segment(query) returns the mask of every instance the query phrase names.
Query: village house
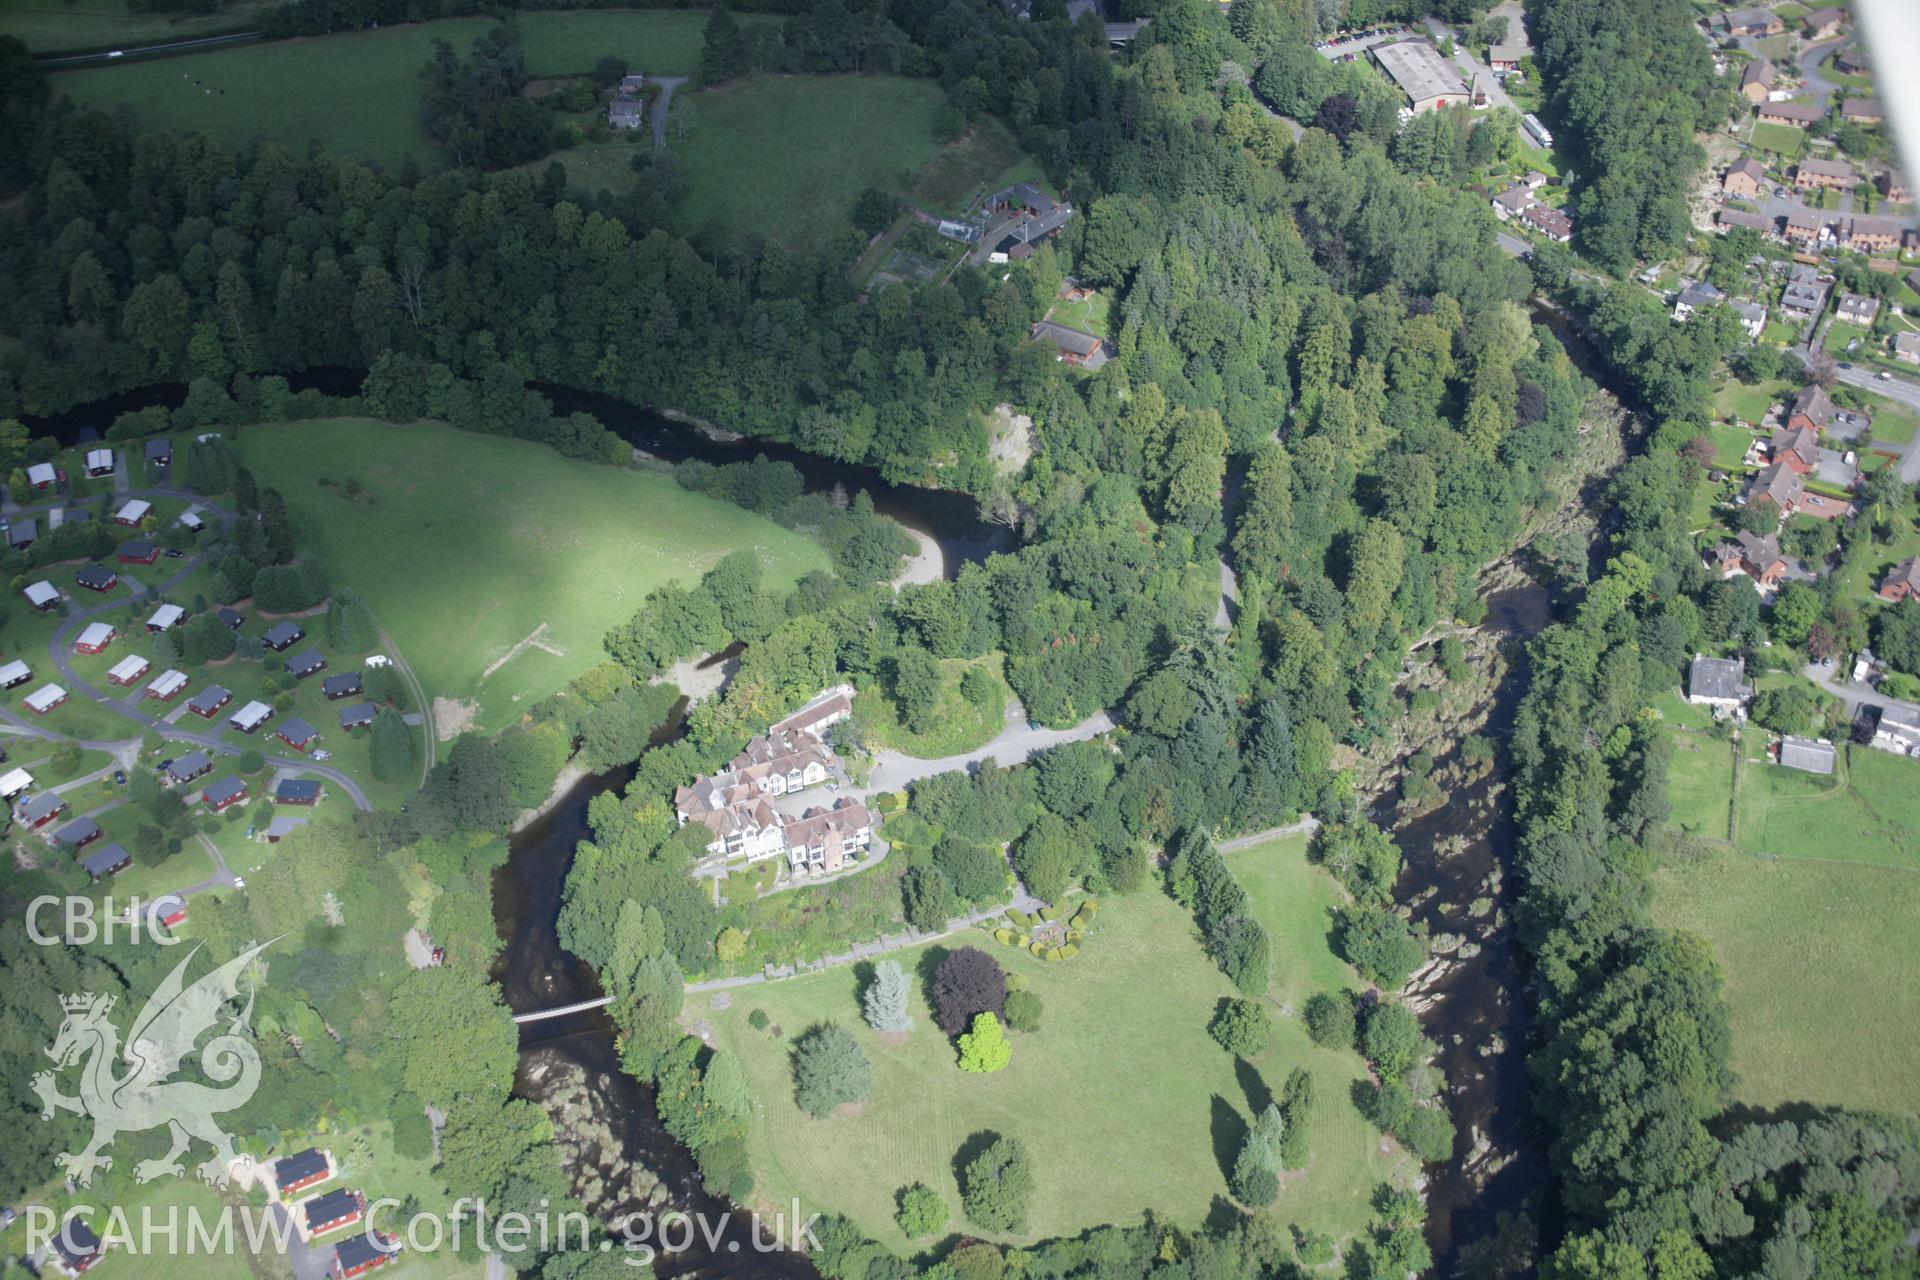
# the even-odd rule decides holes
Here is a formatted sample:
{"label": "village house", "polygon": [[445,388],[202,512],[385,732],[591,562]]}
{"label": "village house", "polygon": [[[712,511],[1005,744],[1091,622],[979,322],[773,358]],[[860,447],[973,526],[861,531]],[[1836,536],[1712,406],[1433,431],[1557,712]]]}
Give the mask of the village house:
{"label": "village house", "polygon": [[145,627],[149,633],[163,633],[180,622],[185,617],[185,610],[180,606],[172,604],[163,604],[146,620]]}
{"label": "village house", "polygon": [[313,779],[283,778],[276,784],[271,796],[275,804],[308,807],[316,805],[322,797],[322,782]]}
{"label": "village house", "polygon": [[190,510],[181,513],[176,519],[175,523],[191,532],[198,533],[205,527],[205,521],[197,512]]}
{"label": "village house", "polygon": [[282,652],[305,636],[304,630],[297,624],[289,620],[283,620],[270,627],[262,638],[265,645],[277,652]]}
{"label": "village house", "polygon": [[108,671],[107,678],[110,683],[125,686],[129,686],[146,674],[151,664],[145,657],[136,654],[125,657]]}
{"label": "village house", "polygon": [[1877,590],[1877,596],[1890,602],[1898,602],[1920,592],[1920,557],[1908,557],[1889,569]]}
{"label": "village house", "polygon": [[165,894],[150,903],[147,908],[147,913],[150,920],[156,920],[170,930],[176,928],[187,920],[188,912],[185,900],[177,895]]}
{"label": "village house", "polygon": [[84,627],[75,642],[74,648],[77,653],[94,655],[103,652],[117,637],[117,632],[111,624],[103,622],[93,622]]}
{"label": "village house", "polygon": [[186,674],[176,669],[169,669],[153,680],[144,692],[146,697],[161,701],[169,701],[184,689],[188,682]]}
{"label": "village house", "polygon": [[1776,535],[1759,536],[1747,531],[1741,531],[1734,540],[1717,545],[1709,556],[1709,564],[1727,578],[1744,572],[1763,591],[1777,587],[1787,573],[1788,565],[1781,553]]}
{"label": "village house", "polygon": [[1739,11],[1714,15],[1709,22],[1710,29],[1729,36],[1762,36],[1780,34],[1784,29],[1784,22],[1768,8],[1755,8]]}
{"label": "village house", "polygon": [[218,781],[205,788],[201,797],[202,801],[211,812],[219,813],[234,805],[245,801],[249,794],[246,783],[238,778],[230,777]]}
{"label": "village house", "polygon": [[1842,408],[1835,404],[1824,388],[1817,385],[1810,385],[1797,392],[1789,401],[1786,412],[1786,425],[1790,428],[1804,428],[1817,433],[1839,427],[1846,435],[1870,428],[1871,418],[1867,414]]}
{"label": "village house", "polygon": [[1844,219],[1840,236],[1849,248],[1868,254],[1890,254],[1898,249],[1907,230],[1899,219],[1880,215],[1862,215]]}
{"label": "village house", "polygon": [[29,465],[26,471],[26,477],[31,488],[36,491],[44,491],[55,485],[60,478],[59,474],[50,463],[37,463]]}
{"label": "village house", "polygon": [[286,670],[298,679],[303,679],[325,668],[327,664],[325,657],[316,649],[307,649],[287,660]]}
{"label": "village house", "polygon": [[25,768],[15,767],[0,776],[0,799],[9,803],[32,787],[34,782],[33,775]]}
{"label": "village house", "polygon": [[341,1241],[334,1251],[334,1259],[330,1273],[334,1280],[354,1280],[396,1260],[405,1248],[396,1235],[374,1230],[350,1235]]}
{"label": "village house", "polygon": [[1878,186],[1889,202],[1903,204],[1913,203],[1913,191],[1903,169],[1890,169],[1878,177]]}
{"label": "village house", "polygon": [[131,854],[117,842],[108,844],[80,858],[79,864],[93,882],[118,874],[132,863]]}
{"label": "village house", "polygon": [[1781,766],[1815,774],[1828,775],[1833,774],[1835,762],[1835,750],[1831,742],[1824,739],[1808,739],[1786,734],[1780,740],[1773,752],[1776,762]]}
{"label": "village house", "polygon": [[1418,113],[1471,102],[1468,88],[1454,64],[1441,55],[1435,45],[1423,40],[1407,40],[1375,46],[1368,53],[1407,98],[1413,113]]}
{"label": "village house", "polygon": [[57,606],[61,599],[59,592],[50,582],[42,580],[26,587],[23,592],[30,605],[37,610],[47,610]]}
{"label": "village house", "polygon": [[1805,475],[1817,469],[1819,461],[1817,429],[1803,421],[1798,425],[1793,425],[1775,430],[1769,440],[1769,457],[1771,461],[1782,462],[1798,473]]}
{"label": "village house", "polygon": [[1795,128],[1805,128],[1825,118],[1826,111],[1818,104],[1793,100],[1762,102],[1758,108],[1758,118],[1761,123],[1782,125]]}
{"label": "village house", "polygon": [[1739,320],[1743,330],[1752,340],[1758,340],[1764,330],[1769,313],[1765,306],[1754,302],[1737,301],[1730,304],[1731,308]]}
{"label": "village house", "polygon": [[332,1163],[329,1154],[317,1149],[310,1149],[276,1160],[273,1166],[273,1175],[278,1194],[286,1199],[333,1177]]}
{"label": "village house", "polygon": [[318,738],[320,732],[312,725],[300,717],[293,717],[286,721],[276,732],[277,737],[291,747],[303,753],[307,751]]}
{"label": "village house", "polygon": [[79,816],[55,830],[51,838],[54,843],[76,852],[102,837],[103,831],[91,817]]}
{"label": "village house", "polygon": [[1691,318],[1696,312],[1726,300],[1725,293],[1709,282],[1689,282],[1679,293],[1672,310],[1672,319],[1677,322],[1683,322]]}
{"label": "village house", "polygon": [[106,448],[95,448],[87,451],[85,459],[85,472],[89,478],[101,478],[112,475],[116,467],[114,451]]}
{"label": "village house", "polygon": [[1494,72],[1503,74],[1518,70],[1522,61],[1529,53],[1528,47],[1521,44],[1504,43],[1492,45],[1489,50],[1488,65]]}
{"label": "village house", "polygon": [[1743,705],[1751,690],[1744,684],[1744,660],[1737,658],[1728,659],[1712,658],[1697,654],[1690,664],[1688,680],[1688,701],[1695,704],[1712,706],[1719,710],[1734,710]]}
{"label": "village house", "polygon": [[1895,336],[1893,344],[1893,353],[1896,360],[1911,364],[1920,364],[1920,333],[1906,332]]}
{"label": "village house", "polygon": [[1110,358],[1111,350],[1109,344],[1098,336],[1044,319],[1033,326],[1029,334],[1032,339],[1051,343],[1058,352],[1057,359],[1061,362],[1097,372]]}
{"label": "village house", "polygon": [[866,806],[850,797],[842,797],[830,808],[809,810],[800,818],[787,824],[784,830],[789,869],[793,874],[830,875],[851,864],[871,845],[871,818]]}
{"label": "village house", "polygon": [[[1828,286],[1819,280],[1818,274],[1813,267],[1803,265],[1795,267],[1779,301],[1782,313],[1794,321],[1805,322],[1824,311],[1828,295]],[[1788,219],[1788,234],[1793,235],[1793,216]]]}
{"label": "village house", "polygon": [[1879,708],[1875,729],[1870,745],[1877,749],[1903,755],[1920,755],[1920,710],[1899,704],[1888,704]]}
{"label": "village house", "polygon": [[1794,185],[1798,190],[1830,189],[1849,192],[1857,185],[1858,179],[1851,165],[1843,161],[1833,161],[1818,159],[1804,159],[1797,165],[1795,172]]}
{"label": "village house", "polygon": [[329,700],[336,700],[345,697],[359,694],[362,690],[361,675],[357,672],[348,672],[329,676],[323,679],[321,686],[324,696]]}
{"label": "village house", "polygon": [[1729,196],[1752,199],[1761,197],[1768,185],[1764,167],[1751,157],[1743,157],[1730,165],[1722,181],[1722,190]]}
{"label": "village house", "polygon": [[117,572],[102,564],[91,563],[82,567],[75,575],[76,584],[87,589],[103,593],[110,591],[118,584]]}
{"label": "village house", "polygon": [[216,609],[216,616],[222,625],[231,630],[236,630],[245,624],[245,616],[239,611],[225,606]]}
{"label": "village house", "polygon": [[211,758],[206,752],[195,751],[169,761],[162,772],[169,784],[177,786],[192,782],[210,771],[213,767]]}
{"label": "village house", "polygon": [[257,700],[251,700],[229,719],[229,726],[239,732],[250,735],[274,715],[273,708],[267,703]]}
{"label": "village house", "polygon": [[151,511],[151,503],[141,499],[130,499],[114,514],[113,523],[130,527],[138,527]]}
{"label": "village house", "polygon": [[309,1200],[303,1205],[306,1235],[312,1238],[360,1221],[365,1211],[365,1202],[358,1191],[346,1188],[337,1188]]}
{"label": "village house", "polygon": [[1848,122],[1863,125],[1880,125],[1884,118],[1882,109],[1877,99],[1863,98],[1849,98],[1844,100],[1841,110],[1842,119]]}
{"label": "village house", "polygon": [[143,453],[145,463],[150,466],[171,467],[171,440],[166,437],[157,437],[145,442]]}
{"label": "village house", "polygon": [[1861,44],[1854,43],[1840,49],[1833,57],[1833,68],[1843,74],[1859,76],[1871,76],[1873,72],[1871,55]]}
{"label": "village house", "polygon": [[1743,72],[1739,91],[1749,101],[1757,105],[1767,99],[1774,77],[1774,68],[1768,59],[1756,56],[1747,65]]}
{"label": "village house", "polygon": [[0,688],[14,688],[31,678],[31,668],[25,661],[16,659],[8,662],[0,668]]}
{"label": "village house", "polygon": [[1562,211],[1543,204],[1535,204],[1522,212],[1521,221],[1555,242],[1563,244],[1570,242],[1573,228],[1572,219]]}
{"label": "village house", "polygon": [[123,564],[131,564],[152,565],[158,557],[159,551],[157,545],[147,540],[130,540],[120,544],[116,552],[117,559]]}
{"label": "village house", "polygon": [[1517,183],[1502,190],[1491,199],[1491,208],[1504,222],[1523,212],[1537,202],[1537,198],[1531,189]]}
{"label": "village house", "polygon": [[66,702],[69,694],[61,685],[49,683],[24,698],[24,704],[34,715],[45,715]]}
{"label": "village house", "polygon": [[1775,462],[1751,477],[1743,494],[1744,501],[1750,506],[1773,505],[1783,516],[1794,513],[1806,488],[1804,477],[1783,463]]}
{"label": "village house", "polygon": [[35,520],[31,518],[14,520],[7,529],[7,540],[9,548],[13,550],[23,550],[31,546],[37,539],[37,529]]}
{"label": "village house", "polygon": [[1842,7],[1824,7],[1804,14],[1801,20],[1808,41],[1819,41],[1829,39],[1838,34],[1846,19],[1846,10]]}
{"label": "village house", "polygon": [[15,812],[16,819],[29,829],[38,829],[44,827],[65,812],[68,803],[58,793],[46,792],[24,799]]}
{"label": "village house", "polygon": [[362,703],[342,709],[339,717],[340,727],[343,731],[350,730],[371,724],[377,716],[377,708],[372,703]]}
{"label": "village house", "polygon": [[633,130],[641,128],[644,121],[644,106],[639,100],[623,96],[616,96],[610,103],[608,109],[608,124],[610,128]]}
{"label": "village house", "polygon": [[277,844],[308,823],[309,819],[299,816],[278,816],[271,820],[263,835],[266,842],[270,844]]}
{"label": "village house", "polygon": [[1835,314],[1839,322],[1865,327],[1870,327],[1881,306],[1877,299],[1849,292],[1843,292],[1836,303]]}
{"label": "village house", "polygon": [[51,1259],[61,1272],[69,1276],[83,1275],[104,1258],[104,1248],[99,1238],[85,1222],[76,1216],[64,1220],[51,1240]]}

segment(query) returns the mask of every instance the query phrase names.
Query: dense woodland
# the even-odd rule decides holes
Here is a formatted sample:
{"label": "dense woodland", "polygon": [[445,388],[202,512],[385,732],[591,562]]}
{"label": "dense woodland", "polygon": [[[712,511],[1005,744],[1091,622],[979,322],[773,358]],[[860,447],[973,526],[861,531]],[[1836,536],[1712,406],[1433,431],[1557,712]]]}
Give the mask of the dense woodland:
{"label": "dense woodland", "polygon": [[[680,991],[735,921],[685,876],[699,840],[676,832],[666,794],[826,683],[847,677],[899,687],[903,655],[1007,655],[1007,678],[1035,718],[1060,725],[1109,707],[1129,726],[1118,755],[1062,749],[1025,768],[932,778],[914,788],[909,811],[951,837],[907,873],[901,912],[929,917],[990,892],[975,852],[1005,843],[1030,883],[1175,895],[1223,972],[1249,994],[1265,991],[1271,950],[1211,839],[1311,811],[1330,824],[1313,852],[1354,896],[1335,941],[1364,976],[1394,990],[1425,954],[1392,902],[1401,851],[1363,819],[1338,747],[1370,745],[1408,711],[1393,687],[1413,640],[1442,620],[1479,621],[1478,571],[1511,550],[1570,466],[1588,385],[1525,301],[1537,285],[1582,317],[1623,398],[1654,422],[1608,493],[1620,513],[1591,582],[1584,545],[1546,557],[1573,617],[1540,636],[1511,750],[1524,843],[1520,918],[1543,1018],[1532,1059],[1568,1236],[1543,1242],[1554,1278],[1909,1275],[1904,1233],[1920,1218],[1920,1146],[1908,1122],[1834,1114],[1728,1115],[1727,1024],[1711,956],[1646,922],[1646,868],[1663,846],[1665,756],[1643,707],[1694,648],[1750,624],[1706,582],[1683,525],[1700,464],[1691,453],[1725,325],[1672,326],[1636,292],[1578,282],[1551,251],[1529,268],[1499,252],[1485,203],[1454,186],[1483,130],[1450,116],[1396,135],[1390,100],[1302,43],[1342,18],[1339,6],[1241,1],[1227,17],[1194,0],[1135,6],[1156,21],[1119,65],[1094,25],[1011,20],[982,0],[814,14],[904,37],[902,68],[936,78],[963,119],[999,110],[1084,215],[1007,279],[962,269],[950,285],[855,300],[844,271],[861,234],[810,257],[746,239],[691,245],[670,233],[664,185],[619,197],[568,192],[563,172],[378,172],[349,158],[142,133],[135,120],[50,103],[14,57],[0,99],[23,139],[24,204],[0,224],[10,342],[0,349],[0,413],[47,413],[117,388],[186,380],[199,422],[252,420],[277,377],[317,366],[368,369],[360,408],[398,421],[427,414],[611,460],[598,423],[556,420],[526,383],[548,382],[674,408],[906,479],[963,487],[1021,535],[1018,549],[897,595],[881,584],[897,551],[863,510],[824,512],[776,465],[687,471],[684,483],[821,531],[838,567],[773,596],[742,559],[651,597],[606,643],[611,658],[497,738],[457,741],[408,811],[313,827],[300,851],[207,926],[215,955],[289,927],[314,940],[276,975],[282,1025],[333,1029],[277,1051],[297,1084],[259,1095],[255,1129],[295,1130],[317,1112],[380,1114],[396,1095],[453,1105],[441,1172],[458,1191],[518,1205],[561,1192],[539,1110],[507,1098],[515,1046],[484,970],[494,948],[487,874],[505,853],[498,834],[579,745],[600,765],[640,758],[626,794],[598,796],[570,881],[561,938],[614,992],[625,1066],[658,1084],[662,1113],[717,1191],[750,1192],[737,1066],[678,1035]],[[1151,1220],[1003,1257],[962,1250],[926,1274],[1100,1277],[1288,1274],[1295,1248],[1262,1218],[1225,1215],[1201,1231]],[[1585,177],[1581,222],[1600,261],[1665,241],[1697,100],[1684,88],[1574,129],[1595,156],[1610,128],[1648,139],[1643,159]],[[1392,999],[1365,1011],[1331,999],[1308,1011],[1316,1039],[1356,1046],[1377,1068],[1367,1115],[1426,1158],[1445,1158],[1453,1137],[1415,1020]],[[1540,5],[1555,94],[1665,31],[1651,4]],[[1093,378],[1066,372],[1023,337],[1068,271],[1118,297],[1117,359]],[[735,639],[749,643],[726,694],[698,706],[681,741],[642,754],[670,699],[637,683],[678,659]],[[459,951],[447,968],[402,976],[373,958],[420,882],[435,887]],[[1417,1198],[1383,1191],[1375,1236],[1350,1252],[1349,1274],[1396,1277],[1428,1266]],[[4,1042],[39,1044],[49,1031],[35,992],[74,987],[93,956],[14,946],[7,959],[45,979],[9,984]],[[830,1222],[814,1262],[833,1280],[902,1280],[922,1270]],[[981,413],[1003,399],[1036,417],[1036,459],[1009,478],[987,460]],[[8,1170],[42,1167],[61,1126],[7,1125]],[[1212,631],[1223,552],[1240,574],[1231,632]],[[377,13],[301,0],[285,21],[358,24]],[[592,1256],[543,1259],[550,1277],[597,1275]],[[1482,1275],[1520,1274],[1518,1255],[1478,1254]],[[1262,102],[1314,124],[1296,145]],[[332,894],[348,930],[313,917]]]}

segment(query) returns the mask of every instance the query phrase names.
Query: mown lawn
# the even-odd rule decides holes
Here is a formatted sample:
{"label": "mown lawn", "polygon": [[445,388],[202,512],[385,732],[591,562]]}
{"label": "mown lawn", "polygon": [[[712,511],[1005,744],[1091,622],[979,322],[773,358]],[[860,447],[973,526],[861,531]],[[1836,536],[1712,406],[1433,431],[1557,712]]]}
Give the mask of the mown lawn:
{"label": "mown lawn", "polygon": [[1796,127],[1766,123],[1756,123],[1749,141],[1755,149],[1772,153],[1786,160],[1792,160],[1798,157],[1806,142],[1806,131]]}
{"label": "mown lawn", "polygon": [[1723,841],[1728,838],[1733,776],[1733,747],[1729,742],[1699,731],[1675,726],[1670,730],[1674,749],[1669,772],[1669,789],[1673,824],[1688,835]]}
{"label": "mown lawn", "polygon": [[267,0],[233,0],[212,14],[130,13],[125,0],[85,0],[82,6],[55,0],[0,0],[0,35],[16,36],[37,54],[122,48],[187,39],[250,28],[259,12],[268,7]]}
{"label": "mown lawn", "polygon": [[[1027,978],[1046,1006],[1040,1031],[1015,1036],[1012,1066],[997,1074],[972,1077],[957,1070],[955,1050],[930,1020],[916,982],[912,1029],[898,1045],[881,1042],[859,1019],[857,971],[849,967],[736,992],[716,1011],[711,998],[690,999],[688,1014],[713,1024],[716,1043],[739,1052],[756,1105],[749,1136],[760,1201],[842,1212],[896,1251],[909,1247],[892,1223],[895,1191],[919,1179],[940,1192],[950,1205],[952,1230],[978,1234],[960,1214],[955,1155],[982,1132],[1019,1137],[1034,1154],[1037,1188],[1026,1231],[1004,1239],[1028,1240],[1071,1234],[1103,1222],[1137,1222],[1149,1206],[1181,1224],[1198,1224],[1227,1192],[1226,1175],[1256,1100],[1262,1106],[1294,1065],[1306,1064],[1317,1076],[1313,1163],[1284,1180],[1274,1219],[1347,1237],[1365,1226],[1372,1187],[1407,1173],[1353,1108],[1347,1086],[1361,1071],[1357,1056],[1314,1048],[1297,1021],[1284,1020],[1274,1048],[1254,1067],[1240,1067],[1206,1035],[1206,1022],[1232,989],[1196,943],[1189,914],[1156,890],[1102,901],[1098,925],[1077,957],[1051,965],[995,942],[984,932],[959,935]],[[874,1063],[874,1096],[851,1113],[812,1121],[793,1103],[789,1057],[792,1040],[811,1024],[834,1020],[854,1031]],[[1274,939],[1282,967],[1298,963],[1294,945],[1324,950],[1321,929]],[[907,968],[935,962],[934,947],[899,953]],[[759,1007],[772,1019],[768,1031],[754,1031],[747,1019]]]}
{"label": "mown lawn", "polygon": [[1654,917],[1661,925],[1684,929],[1707,940],[1723,972],[1733,1034],[1732,1057],[1738,1100],[1761,1108],[1796,1102],[1915,1113],[1920,1107],[1920,1076],[1911,1066],[1920,1056],[1920,960],[1911,944],[1911,923],[1920,909],[1920,877],[1909,871],[1857,865],[1764,860],[1721,849],[1664,866],[1655,873]]}
{"label": "mown lawn", "polygon": [[942,95],[932,82],[888,76],[791,77],[755,79],[675,98],[674,110],[691,103],[693,124],[689,138],[671,144],[689,190],[676,218],[683,233],[743,233],[779,240],[796,248],[817,248],[846,226],[853,203],[866,187],[901,193],[938,149],[932,126]]}
{"label": "mown lawn", "polygon": [[434,38],[445,39],[464,57],[472,40],[490,28],[489,20],[474,18],[260,44],[146,62],[62,72],[48,77],[55,90],[85,104],[109,110],[121,103],[133,105],[145,127],[206,132],[236,147],[259,135],[301,154],[315,138],[333,151],[394,166],[409,157],[426,163],[437,154],[420,125],[421,83],[418,73],[430,56]]}
{"label": "mown lawn", "polygon": [[1054,322],[1104,338],[1109,335],[1111,298],[1103,293],[1096,293],[1083,300],[1056,299],[1049,316]]}
{"label": "mown lawn", "polygon": [[[976,659],[950,659],[940,661],[941,689],[932,729],[917,734],[901,723],[891,694],[879,686],[860,691],[856,703],[855,713],[877,746],[930,760],[973,751],[990,741],[1003,727],[1006,705],[1012,694],[1002,675],[1003,655],[995,653]],[[960,686],[967,670],[978,669],[992,678],[992,693],[988,700],[977,705],[962,696]]]}
{"label": "mown lawn", "polygon": [[[1787,383],[1778,381],[1750,384],[1731,378],[1716,393],[1714,406],[1717,413],[1750,423],[1759,424],[1769,406],[1791,391]],[[1742,449],[1751,438],[1750,434],[1742,432]],[[1720,436],[1714,436],[1717,444]]]}
{"label": "mown lawn", "polygon": [[[759,556],[769,589],[780,589],[828,561],[818,544],[739,508],[687,492],[665,475],[573,461],[534,443],[468,433],[430,422],[403,426],[364,420],[330,420],[249,428],[238,435],[239,452],[261,481],[285,494],[303,546],[322,558],[335,582],[361,590],[431,696],[478,703],[477,728],[495,730],[605,656],[600,641],[609,627],[630,617],[649,591],[673,579],[690,585],[727,552],[746,549]],[[349,478],[360,483],[356,497],[344,493]]]}
{"label": "mown lawn", "polygon": [[1736,807],[1735,843],[1743,849],[1781,858],[1864,863],[1920,870],[1920,763],[1862,746],[1842,747],[1834,776],[1813,775],[1758,761],[1759,737],[1751,732],[1743,748],[1739,794]]}

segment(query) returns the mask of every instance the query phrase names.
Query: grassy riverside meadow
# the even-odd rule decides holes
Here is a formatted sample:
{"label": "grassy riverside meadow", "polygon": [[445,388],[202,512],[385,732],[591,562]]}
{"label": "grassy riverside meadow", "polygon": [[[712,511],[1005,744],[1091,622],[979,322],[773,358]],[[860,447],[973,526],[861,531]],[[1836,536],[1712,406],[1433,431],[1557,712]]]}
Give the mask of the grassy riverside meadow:
{"label": "grassy riverside meadow", "polygon": [[[659,472],[620,469],[570,460],[539,444],[462,432],[434,422],[401,425],[365,420],[334,420],[252,427],[240,433],[236,448],[264,486],[276,486],[335,581],[363,592],[430,696],[479,703],[477,727],[495,730],[599,660],[605,630],[627,619],[649,591],[673,579],[690,586],[727,552],[746,548],[759,556],[769,588],[783,588],[829,560],[817,543],[749,512],[687,491]],[[490,674],[486,671],[545,624],[538,641],[560,652],[529,645]],[[361,486],[353,497],[344,492],[349,478]]]}
{"label": "grassy riverside meadow", "polygon": [[[1205,1032],[1219,999],[1238,994],[1194,939],[1192,916],[1157,888],[1102,899],[1098,922],[1078,956],[1051,965],[973,930],[895,956],[916,980],[943,948],[976,945],[1029,982],[1046,1007],[1038,1032],[1015,1035],[1012,1066],[992,1076],[965,1075],[954,1068],[954,1048],[931,1020],[917,979],[912,1003],[913,1027],[898,1044],[869,1030],[859,1016],[857,969],[851,966],[731,993],[724,1009],[690,996],[687,1015],[712,1023],[716,1043],[739,1053],[756,1106],[748,1133],[759,1198],[841,1212],[896,1251],[912,1247],[893,1224],[895,1192],[918,1179],[948,1201],[956,1229],[982,1235],[962,1220],[953,1170],[955,1153],[981,1130],[1021,1139],[1034,1154],[1037,1186],[1027,1230],[1004,1238],[1024,1241],[1066,1235],[1106,1222],[1134,1222],[1149,1207],[1175,1221],[1198,1221],[1229,1195],[1226,1178],[1256,1097],[1262,1107],[1294,1066],[1307,1066],[1317,1078],[1311,1161],[1306,1169],[1283,1175],[1273,1220],[1345,1238],[1364,1229],[1376,1185],[1408,1183],[1414,1163],[1355,1111],[1348,1090],[1365,1073],[1357,1054],[1315,1047],[1298,1018],[1286,1015],[1313,991],[1359,984],[1327,948],[1327,913],[1341,895],[1331,878],[1306,862],[1304,840],[1292,837],[1229,856],[1275,946],[1275,1044],[1251,1068],[1222,1050]],[[789,1054],[793,1037],[820,1021],[837,1021],[858,1036],[875,1066],[872,1100],[822,1122],[809,1119],[793,1102]],[[764,1032],[748,1023],[756,1007],[772,1020]]]}

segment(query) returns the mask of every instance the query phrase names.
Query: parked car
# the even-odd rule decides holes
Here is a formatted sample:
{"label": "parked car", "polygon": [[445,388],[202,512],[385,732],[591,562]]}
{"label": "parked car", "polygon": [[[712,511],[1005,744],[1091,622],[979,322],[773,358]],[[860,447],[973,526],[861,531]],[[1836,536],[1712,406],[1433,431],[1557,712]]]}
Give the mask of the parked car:
{"label": "parked car", "polygon": [[116,769],[112,775],[114,780],[117,785],[125,786],[127,783],[127,778],[125,772],[120,769]]}

